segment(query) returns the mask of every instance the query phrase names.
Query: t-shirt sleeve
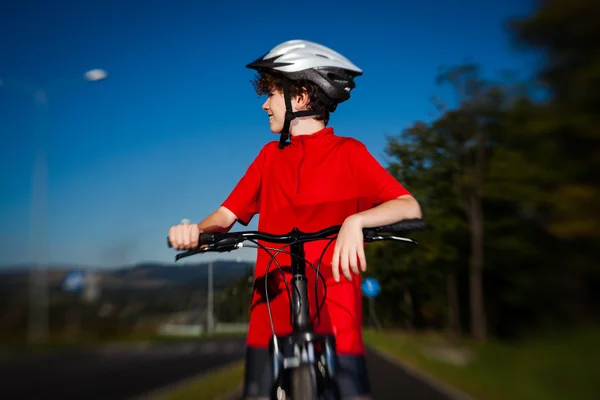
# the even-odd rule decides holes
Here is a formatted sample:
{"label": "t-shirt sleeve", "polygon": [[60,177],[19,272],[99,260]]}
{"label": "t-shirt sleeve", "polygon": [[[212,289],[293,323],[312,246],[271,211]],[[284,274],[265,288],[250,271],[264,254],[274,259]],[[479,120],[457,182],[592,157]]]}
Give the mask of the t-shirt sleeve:
{"label": "t-shirt sleeve", "polygon": [[235,214],[241,224],[247,226],[255,214],[259,213],[260,205],[260,196],[262,180],[262,176],[265,159],[266,148],[264,147],[248,168],[231,193],[221,205]]}
{"label": "t-shirt sleeve", "polygon": [[353,161],[354,175],[356,180],[358,193],[361,201],[361,208],[371,208],[385,202],[399,197],[405,195],[411,195],[411,193],[376,160],[368,150],[364,144],[356,142],[353,153]]}

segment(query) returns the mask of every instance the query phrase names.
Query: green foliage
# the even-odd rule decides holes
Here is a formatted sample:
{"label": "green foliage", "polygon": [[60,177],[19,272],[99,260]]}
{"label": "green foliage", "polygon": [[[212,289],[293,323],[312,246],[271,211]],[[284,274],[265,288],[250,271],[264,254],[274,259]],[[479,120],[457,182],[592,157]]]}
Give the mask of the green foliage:
{"label": "green foliage", "polygon": [[[469,265],[473,250],[473,204],[480,201],[483,211],[484,287],[487,327],[497,336],[513,335],[536,326],[556,326],[597,318],[598,295],[591,288],[599,282],[596,260],[598,255],[600,216],[596,209],[600,201],[600,113],[600,28],[594,16],[600,12],[600,3],[589,0],[574,2],[557,0],[543,2],[533,16],[510,24],[517,42],[541,52],[543,64],[536,79],[515,84],[485,79],[476,64],[468,64],[446,69],[436,78],[439,84],[450,83],[456,91],[455,108],[448,108],[439,98],[435,101],[440,115],[431,122],[417,121],[398,135],[389,137],[386,151],[389,158],[389,171],[412,192],[421,203],[428,230],[414,235],[422,244],[414,250],[397,244],[368,245],[369,272],[382,282],[382,294],[378,301],[378,312],[383,316],[397,316],[396,321],[383,319],[388,325],[424,327],[450,323],[452,313],[459,312],[463,327],[469,319]],[[457,293],[450,291],[452,281],[456,283]],[[544,90],[540,99],[540,83]]]}
{"label": "green foliage", "polygon": [[415,335],[367,331],[365,335],[366,342],[371,345],[394,355],[404,364],[440,379],[452,387],[460,390],[475,399],[485,400],[516,399],[597,399],[600,394],[597,382],[600,377],[590,350],[596,347],[597,338],[600,331],[597,326],[590,326],[549,336],[539,336],[529,337],[517,343],[506,344],[493,340],[483,345],[479,345],[468,340],[449,340],[438,335],[423,334]]}
{"label": "green foliage", "polygon": [[516,41],[522,46],[542,53],[544,63],[536,78],[548,90],[549,98],[531,120],[530,127],[532,134],[545,140],[554,150],[537,162],[549,169],[560,169],[562,173],[552,183],[549,188],[548,199],[551,204],[548,228],[552,234],[563,239],[587,239],[598,245],[598,228],[600,224],[600,214],[590,212],[600,201],[600,159],[598,151],[600,143],[600,116],[597,111],[600,107],[600,33],[596,17],[600,11],[600,3],[593,0],[570,1],[555,0],[542,2],[535,14],[526,19],[513,21],[510,25]]}

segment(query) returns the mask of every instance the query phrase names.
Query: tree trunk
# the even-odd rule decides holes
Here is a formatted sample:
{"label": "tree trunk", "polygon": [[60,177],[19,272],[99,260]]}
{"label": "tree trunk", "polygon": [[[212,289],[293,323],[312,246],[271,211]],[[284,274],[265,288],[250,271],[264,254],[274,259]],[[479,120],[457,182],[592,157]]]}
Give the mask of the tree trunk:
{"label": "tree trunk", "polygon": [[470,294],[471,329],[474,339],[481,341],[486,340],[487,334],[483,287],[484,244],[483,213],[482,206],[480,197],[471,199],[471,211],[469,220],[470,224],[471,236],[470,278],[469,282]]}
{"label": "tree trunk", "polygon": [[456,271],[453,267],[446,273],[447,289],[448,302],[449,308],[448,308],[450,324],[449,325],[451,333],[458,336],[462,335],[462,331],[461,327],[459,302]]}

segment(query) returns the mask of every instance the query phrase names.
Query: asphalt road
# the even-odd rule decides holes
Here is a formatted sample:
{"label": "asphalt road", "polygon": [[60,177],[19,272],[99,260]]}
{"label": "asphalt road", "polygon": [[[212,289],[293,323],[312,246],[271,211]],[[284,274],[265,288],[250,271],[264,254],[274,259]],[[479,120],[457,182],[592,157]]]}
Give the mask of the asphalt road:
{"label": "asphalt road", "polygon": [[97,400],[128,399],[211,370],[216,367],[241,359],[244,355],[244,339],[221,339],[192,343],[152,344],[148,346],[111,347],[87,352],[20,359],[8,359],[0,360],[0,399],[33,399],[48,398]]}
{"label": "asphalt road", "polygon": [[390,360],[389,357],[384,357],[369,347],[367,353],[367,364],[374,400],[458,400],[458,398],[450,397],[450,395],[437,388],[424,378],[420,377]]}
{"label": "asphalt road", "polygon": [[[103,399],[129,399],[142,396],[147,393],[240,359],[244,356],[244,339],[220,339],[191,343],[153,344],[146,346],[112,347],[86,352],[20,359],[0,359],[0,399],[32,399],[49,398],[98,400]],[[450,396],[437,389],[426,380],[417,376],[369,348],[367,359],[374,400],[453,400]]]}

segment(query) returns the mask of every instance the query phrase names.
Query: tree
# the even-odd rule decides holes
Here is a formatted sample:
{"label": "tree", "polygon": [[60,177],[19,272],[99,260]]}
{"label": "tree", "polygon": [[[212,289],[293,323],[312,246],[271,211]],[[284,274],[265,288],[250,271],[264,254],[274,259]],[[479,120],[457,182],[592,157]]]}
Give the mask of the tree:
{"label": "tree", "polygon": [[532,125],[532,129],[555,143],[555,153],[546,161],[559,166],[563,173],[549,191],[550,222],[547,228],[557,237],[568,239],[598,238],[598,229],[600,225],[600,214],[594,211],[595,206],[600,203],[600,159],[597,152],[600,142],[600,117],[598,113],[600,106],[600,60],[597,56],[600,52],[600,27],[597,20],[600,10],[600,2],[593,0],[548,0],[542,1],[537,11],[527,18],[513,21],[510,25],[516,44],[540,52],[542,56],[542,65],[536,77],[538,81],[546,90],[546,102]]}
{"label": "tree", "polygon": [[600,143],[600,116],[598,112],[600,104],[600,26],[597,21],[600,10],[600,2],[593,0],[547,0],[541,2],[535,13],[527,18],[512,21],[510,27],[516,44],[528,50],[532,49],[541,55],[541,66],[535,79],[545,88],[545,102],[530,123],[530,130],[539,137],[543,137],[552,152],[544,159],[532,160],[539,165],[551,169],[558,170],[556,178],[546,189],[546,230],[571,248],[565,252],[564,263],[569,265],[570,273],[567,278],[571,284],[575,308],[584,318],[594,309],[593,305],[582,307],[591,300],[599,304],[600,300],[592,286],[599,281],[599,270],[596,261],[600,244],[600,214],[595,210],[600,202],[600,159],[598,151]]}
{"label": "tree", "polygon": [[[517,92],[509,85],[502,86],[482,79],[477,66],[469,64],[446,70],[438,76],[438,84],[450,83],[457,95],[457,106],[451,110],[436,99],[441,116],[430,124],[416,123],[396,138],[388,138],[387,152],[394,158],[389,170],[413,192],[422,204],[426,220],[432,224],[425,241],[427,248],[414,254],[421,258],[412,262],[425,268],[442,268],[445,272],[450,325],[455,332],[460,331],[460,298],[457,280],[462,272],[460,261],[468,257],[469,316],[471,333],[477,340],[486,340],[487,333],[486,303],[484,293],[484,266],[489,271],[494,263],[486,263],[485,252],[491,245],[495,255],[514,245],[509,241],[497,240],[494,230],[497,226],[501,236],[519,237],[519,233],[501,231],[508,224],[517,230],[520,217],[513,216],[514,208],[526,203],[520,197],[525,188],[535,187],[535,179],[542,171],[535,170],[523,179],[522,171],[526,168],[527,158],[521,159],[518,124],[522,113],[512,112],[523,89],[517,84]],[[489,207],[493,213],[484,213],[484,207]],[[498,271],[504,266],[496,265]],[[521,111],[530,109],[521,106]],[[493,236],[486,240],[488,233]]]}
{"label": "tree", "polygon": [[[397,137],[388,137],[386,152],[391,158],[389,169],[392,174],[407,187],[420,202],[425,213],[425,219],[430,222],[427,232],[414,237],[423,238],[418,249],[404,256],[402,263],[421,273],[424,279],[431,280],[435,277],[444,276],[447,308],[447,318],[451,331],[457,334],[462,333],[457,284],[457,276],[459,248],[466,233],[464,222],[458,212],[459,206],[453,193],[450,166],[452,162],[448,148],[447,137],[441,136],[433,127],[422,122],[417,122],[405,130]],[[443,293],[444,287],[438,290]]]}
{"label": "tree", "polygon": [[449,145],[446,149],[451,153],[452,163],[450,167],[454,193],[468,221],[470,236],[469,285],[470,301],[471,333],[476,340],[486,340],[487,330],[483,284],[483,272],[485,260],[484,247],[484,217],[483,202],[486,172],[488,168],[490,152],[493,147],[493,131],[498,129],[502,118],[504,94],[500,88],[481,79],[477,65],[468,64],[446,70],[437,77],[438,84],[450,83],[457,96],[458,108],[449,111],[442,104],[438,108],[445,113],[434,125],[441,136],[446,137]]}
{"label": "tree", "polygon": [[[600,28],[595,17],[600,11],[600,2],[588,0],[573,1],[544,1],[533,15],[510,26],[518,43],[540,51],[543,63],[535,81],[520,82],[516,85],[483,80],[476,65],[469,64],[444,70],[437,78],[438,83],[450,85],[457,96],[452,108],[437,101],[439,116],[431,123],[417,122],[396,136],[388,138],[387,154],[391,157],[389,171],[412,192],[422,205],[428,230],[414,235],[422,244],[411,250],[389,243],[378,243],[367,247],[372,272],[382,281],[382,296],[389,302],[384,307],[389,315],[405,314],[415,325],[434,326],[441,315],[456,332],[467,322],[458,312],[469,316],[472,336],[483,341],[490,334],[506,337],[544,326],[554,328],[594,317],[600,308],[600,293],[594,288],[600,281],[597,259],[600,237],[597,233],[600,223],[596,207],[600,202],[600,160],[598,151],[600,139],[600,58]],[[413,299],[410,310],[402,297],[408,292]],[[437,317],[426,316],[433,307]],[[438,306],[446,301],[447,313]]]}

